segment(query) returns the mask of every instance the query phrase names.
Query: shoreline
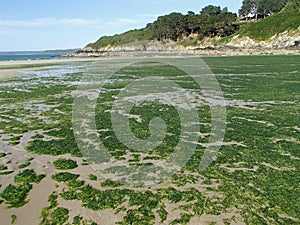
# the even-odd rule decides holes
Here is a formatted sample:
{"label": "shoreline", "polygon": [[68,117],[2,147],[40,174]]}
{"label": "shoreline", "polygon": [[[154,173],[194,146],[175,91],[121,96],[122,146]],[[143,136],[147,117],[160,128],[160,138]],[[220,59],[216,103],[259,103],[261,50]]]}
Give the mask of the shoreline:
{"label": "shoreline", "polygon": [[11,79],[20,76],[22,71],[35,70],[45,69],[50,66],[61,65],[65,63],[76,62],[92,62],[98,60],[126,58],[129,57],[198,57],[217,57],[236,56],[240,56],[279,55],[300,55],[300,48],[298,47],[296,48],[280,48],[276,49],[258,48],[207,48],[184,50],[177,50],[179,51],[171,50],[143,51],[99,51],[95,50],[91,51],[80,50],[80,51],[76,53],[70,54],[63,56],[66,58],[54,59],[48,59],[26,60],[6,60],[0,61],[0,80]]}
{"label": "shoreline", "polygon": [[290,55],[288,54],[296,55],[300,55],[300,47],[273,48],[256,47],[248,48],[244,48],[232,47],[228,46],[218,47],[209,46],[207,47],[196,48],[184,49],[166,49],[146,50],[144,51],[140,49],[111,49],[107,50],[87,49],[83,49],[74,53],[64,55],[67,57],[84,57],[99,58],[122,57],[156,57],[163,56],[161,57],[184,56],[197,56],[201,57],[210,56],[226,56],[259,55]]}
{"label": "shoreline", "polygon": [[[117,57],[115,58],[130,57],[185,57],[193,57],[200,56],[198,57],[213,56],[227,56],[260,55],[288,55],[286,54],[300,55],[300,47],[282,48],[233,48],[225,47],[221,48],[208,47],[204,48],[199,48],[183,50],[156,50],[152,51],[126,50],[117,51],[111,50],[106,51],[96,50],[88,50],[90,51],[83,50],[70,54],[63,55],[60,59],[39,59],[33,60],[29,59],[25,60],[4,60],[0,61],[0,70],[5,70],[16,69],[14,68],[10,68],[10,66],[15,66],[30,65],[37,66],[43,64],[57,64],[71,62],[89,61],[93,61],[99,59],[110,58]],[[24,67],[19,69],[25,69]]]}
{"label": "shoreline", "polygon": [[79,58],[75,57],[77,58],[54,59],[50,59],[32,60],[18,60],[14,61],[10,60],[6,61],[0,61],[0,80],[2,80],[14,78],[20,76],[22,71],[39,70],[44,69],[50,66],[60,65],[65,63],[72,62],[84,62],[93,61],[93,59],[89,58]]}
{"label": "shoreline", "polygon": [[46,59],[28,60],[4,60],[0,61],[0,68],[1,70],[1,66],[18,65],[28,65],[32,64],[32,65],[50,63],[52,64],[69,62],[80,61],[91,61],[91,58],[81,57],[82,58],[77,57],[75,58],[65,57],[67,58],[53,59]]}

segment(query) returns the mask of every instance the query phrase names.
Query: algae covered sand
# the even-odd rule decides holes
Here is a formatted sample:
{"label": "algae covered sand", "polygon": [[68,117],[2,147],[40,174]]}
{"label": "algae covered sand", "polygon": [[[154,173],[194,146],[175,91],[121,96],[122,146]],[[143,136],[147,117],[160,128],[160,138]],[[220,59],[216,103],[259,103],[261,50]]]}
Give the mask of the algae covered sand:
{"label": "algae covered sand", "polygon": [[[299,198],[300,139],[300,56],[240,56],[238,57],[207,57],[202,59],[213,73],[223,93],[224,101],[203,95],[203,90],[190,75],[177,67],[165,64],[154,58],[147,61],[126,66],[117,71],[103,83],[101,94],[92,90],[85,95],[97,102],[94,109],[96,134],[113,159],[110,163],[97,164],[83,152],[74,133],[74,99],[84,95],[78,87],[88,85],[82,80],[87,73],[96,76],[101,76],[95,71],[90,71],[91,62],[66,62],[32,70],[27,69],[18,76],[0,80],[0,102],[1,106],[0,125],[0,216],[2,224],[98,224],[299,224],[300,220]],[[178,112],[178,107],[184,110],[196,110],[198,119],[195,146],[195,150],[184,166],[163,180],[157,179],[163,171],[151,171],[146,174],[134,169],[157,165],[171,156],[180,142],[182,128],[195,125],[181,124],[181,116]],[[158,97],[154,93],[148,94],[131,95],[125,99],[130,103],[138,101],[128,112],[113,107],[123,89],[140,78],[162,77],[175,83],[174,89],[166,91]],[[123,118],[127,118],[131,132],[140,140],[147,140],[151,135],[152,118],[159,117],[164,121],[166,132],[162,141],[153,148],[149,146],[141,146],[137,149],[121,141],[113,125],[112,114],[116,114]],[[219,151],[211,165],[204,170],[199,170],[199,164],[209,145],[212,127],[211,104],[226,107],[226,130]],[[84,130],[86,139],[82,143],[89,145],[88,153],[92,154],[95,147],[91,141],[94,134],[88,130]],[[101,59],[99,64],[107,68],[115,63],[120,63],[120,59]],[[90,109],[83,109],[87,116],[84,125],[88,124]],[[143,183],[148,176],[153,177],[154,183]],[[187,90],[182,92],[178,87]],[[1,69],[9,70],[13,67]]]}

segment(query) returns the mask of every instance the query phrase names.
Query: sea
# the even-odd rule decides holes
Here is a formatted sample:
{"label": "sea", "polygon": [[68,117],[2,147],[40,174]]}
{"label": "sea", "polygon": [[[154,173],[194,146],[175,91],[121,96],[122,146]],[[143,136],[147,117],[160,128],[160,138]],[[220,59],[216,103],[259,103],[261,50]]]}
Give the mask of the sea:
{"label": "sea", "polygon": [[61,59],[63,54],[68,54],[76,51],[77,49],[69,49],[67,50],[61,50],[41,51],[33,51],[27,52],[29,51],[8,52],[0,52],[0,61],[10,61],[29,60],[33,60],[52,59]]}

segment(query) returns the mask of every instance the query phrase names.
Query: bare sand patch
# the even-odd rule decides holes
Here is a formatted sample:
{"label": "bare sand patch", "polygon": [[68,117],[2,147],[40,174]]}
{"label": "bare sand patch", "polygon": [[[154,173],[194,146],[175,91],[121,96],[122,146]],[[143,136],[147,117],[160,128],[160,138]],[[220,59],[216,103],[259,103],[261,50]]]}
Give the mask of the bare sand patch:
{"label": "bare sand patch", "polygon": [[107,209],[99,211],[94,211],[90,209],[86,208],[82,206],[82,202],[74,200],[72,201],[66,201],[62,199],[58,199],[58,203],[60,207],[67,208],[69,211],[69,223],[71,224],[74,217],[79,215],[84,217],[83,218],[86,220],[90,220],[95,221],[99,224],[112,225],[116,224],[116,222],[121,221],[124,215],[120,214],[115,214],[114,210],[112,209]]}
{"label": "bare sand patch", "polygon": [[286,167],[277,167],[269,163],[265,163],[266,162],[262,163],[263,166],[279,171],[294,171],[297,170],[293,167],[290,168]]}
{"label": "bare sand patch", "polygon": [[40,220],[40,217],[41,209],[47,206],[48,204],[47,199],[48,201],[48,197],[54,189],[55,182],[51,180],[49,176],[42,180],[40,184],[34,184],[32,189],[29,193],[28,197],[29,201],[26,205],[20,208],[13,208],[9,209],[9,210],[5,208],[5,204],[0,206],[0,210],[1,224],[10,224],[10,216],[12,215],[16,215],[17,217],[16,225],[33,224],[39,224]]}
{"label": "bare sand patch", "polygon": [[[5,70],[0,69],[0,80],[7,79],[9,79],[17,77],[21,75],[20,70],[22,69],[3,69]],[[23,70],[25,70],[24,68]]]}
{"label": "bare sand patch", "polygon": [[50,59],[32,60],[28,60],[10,61],[0,61],[0,66],[6,66],[23,65],[36,65],[40,64],[51,63],[55,64],[58,63],[82,61],[93,61],[96,59],[86,58],[68,58],[64,59]]}
{"label": "bare sand patch", "polygon": [[217,215],[207,215],[203,214],[202,216],[198,217],[193,217],[190,222],[189,224],[193,225],[200,224],[204,225],[207,224],[211,224],[213,223],[217,225],[224,225],[226,221],[233,225],[244,225],[245,223],[242,218],[241,215],[235,212],[232,213]]}
{"label": "bare sand patch", "polygon": [[[0,185],[1,183],[0,191],[3,191],[6,186],[14,183],[14,176],[23,169],[18,168],[20,164],[25,162],[27,158],[32,158],[31,163],[26,169],[34,169],[37,174],[45,174],[46,176],[40,183],[34,184],[27,197],[28,203],[19,208],[8,208],[8,204],[0,204],[0,216],[1,220],[0,224],[10,224],[12,214],[17,217],[16,225],[31,224],[39,224],[41,212],[43,208],[49,206],[48,197],[52,192],[57,190],[56,186],[56,182],[51,179],[51,176],[58,172],[53,166],[53,162],[59,158],[71,158],[70,155],[58,156],[42,155],[38,155],[27,152],[25,149],[27,145],[35,134],[42,132],[40,131],[32,131],[24,134],[20,141],[20,144],[16,146],[10,146],[0,141],[0,151],[8,154],[5,158],[1,158],[1,161],[6,160],[12,161],[7,166],[15,172],[7,176],[0,176]],[[92,171],[89,167],[81,167],[73,172],[78,172],[82,177],[87,178]],[[81,158],[72,157],[79,165],[83,162]],[[95,182],[93,186],[96,186]],[[108,217],[103,217],[104,218],[110,218]],[[87,183],[92,183],[92,181]],[[90,215],[91,213],[86,214]]]}

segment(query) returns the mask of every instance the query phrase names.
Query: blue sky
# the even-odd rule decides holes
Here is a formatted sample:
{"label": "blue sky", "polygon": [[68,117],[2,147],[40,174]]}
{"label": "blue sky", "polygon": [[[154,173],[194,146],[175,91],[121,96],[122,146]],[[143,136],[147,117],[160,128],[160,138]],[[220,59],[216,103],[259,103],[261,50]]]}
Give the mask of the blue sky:
{"label": "blue sky", "polygon": [[185,14],[188,11],[193,11],[198,13],[203,7],[210,4],[224,7],[228,7],[230,11],[237,12],[241,5],[241,1],[209,0],[85,0],[26,0],[22,1],[18,0],[2,0],[0,10],[0,51],[31,50],[59,49],[76,48],[84,47],[88,43],[96,41],[101,35],[110,35],[123,32],[131,29],[144,27],[147,23],[152,22],[160,15],[164,15],[173,12],[180,12]]}

